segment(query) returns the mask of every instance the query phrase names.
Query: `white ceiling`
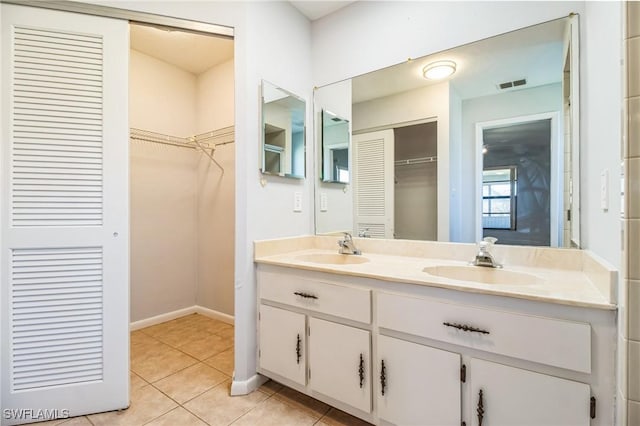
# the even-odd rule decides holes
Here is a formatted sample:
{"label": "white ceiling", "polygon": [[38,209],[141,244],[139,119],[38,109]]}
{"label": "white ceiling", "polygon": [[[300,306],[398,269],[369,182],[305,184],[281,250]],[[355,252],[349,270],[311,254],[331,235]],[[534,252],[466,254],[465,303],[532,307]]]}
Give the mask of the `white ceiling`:
{"label": "white ceiling", "polygon": [[160,60],[174,65],[188,72],[198,75],[214,66],[232,59],[234,54],[233,40],[226,38],[195,33],[172,29],[155,27],[145,25],[131,24],[130,29],[130,44],[131,48]]}
{"label": "white ceiling", "polygon": [[394,66],[352,78],[353,96],[353,104],[442,82],[443,80],[425,80],[422,75],[422,70],[427,64],[440,60],[454,60],[457,65],[457,71],[449,79],[461,98],[466,99],[501,93],[496,84],[526,78],[528,84],[520,88],[529,88],[561,81],[563,65],[562,51],[565,20],[560,19],[465,45],[449,50],[402,63]]}
{"label": "white ceiling", "polygon": [[291,4],[302,13],[311,21],[321,18],[354,2],[355,1],[290,1]]}

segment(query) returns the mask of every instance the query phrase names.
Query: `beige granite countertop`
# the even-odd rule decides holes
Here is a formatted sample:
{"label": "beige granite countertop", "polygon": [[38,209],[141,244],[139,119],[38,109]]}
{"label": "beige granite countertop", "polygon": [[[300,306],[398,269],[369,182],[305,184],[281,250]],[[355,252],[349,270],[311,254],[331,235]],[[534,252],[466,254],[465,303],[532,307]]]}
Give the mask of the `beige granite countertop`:
{"label": "beige granite countertop", "polygon": [[429,274],[422,270],[427,266],[467,266],[476,249],[474,244],[362,239],[353,238],[357,246],[361,249],[368,262],[356,264],[329,264],[306,261],[304,257],[311,254],[337,254],[337,237],[304,236],[284,239],[255,241],[255,263],[274,265],[311,271],[315,271],[436,287],[469,292],[495,295],[575,306],[610,310],[615,309],[615,289],[617,282],[617,272],[600,259],[587,251],[531,247],[499,246],[494,247],[495,256],[505,265],[502,270],[528,274],[535,277],[535,283],[509,284],[489,284],[478,282],[457,280]]}

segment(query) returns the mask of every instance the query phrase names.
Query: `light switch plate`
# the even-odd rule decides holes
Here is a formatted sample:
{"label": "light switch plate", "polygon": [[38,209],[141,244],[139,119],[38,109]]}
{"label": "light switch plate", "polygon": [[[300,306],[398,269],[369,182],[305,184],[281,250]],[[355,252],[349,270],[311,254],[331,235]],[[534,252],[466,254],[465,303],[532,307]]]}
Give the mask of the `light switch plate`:
{"label": "light switch plate", "polygon": [[328,209],[328,200],[327,193],[323,192],[320,195],[320,211],[322,212],[326,212]]}
{"label": "light switch plate", "polygon": [[294,192],[294,204],[293,211],[296,212],[302,212],[302,193],[298,191]]}

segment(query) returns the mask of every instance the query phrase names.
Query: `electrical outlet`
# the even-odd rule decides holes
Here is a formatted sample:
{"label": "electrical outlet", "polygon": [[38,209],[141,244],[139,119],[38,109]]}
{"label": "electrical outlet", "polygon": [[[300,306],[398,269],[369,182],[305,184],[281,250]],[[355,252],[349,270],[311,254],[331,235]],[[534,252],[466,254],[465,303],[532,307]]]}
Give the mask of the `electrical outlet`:
{"label": "electrical outlet", "polygon": [[294,204],[293,211],[296,212],[302,212],[302,193],[297,191],[297,192],[294,193]]}

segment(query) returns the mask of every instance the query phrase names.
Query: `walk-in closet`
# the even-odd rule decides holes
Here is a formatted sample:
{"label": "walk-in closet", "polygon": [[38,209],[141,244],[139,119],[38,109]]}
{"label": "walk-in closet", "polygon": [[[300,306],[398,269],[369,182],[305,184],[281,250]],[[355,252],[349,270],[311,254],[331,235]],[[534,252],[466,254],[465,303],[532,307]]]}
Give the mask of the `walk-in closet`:
{"label": "walk-in closet", "polygon": [[130,27],[129,104],[130,148],[130,264],[131,323],[137,328],[197,311],[206,315],[230,319],[233,315],[234,281],[234,151],[234,64],[232,39],[211,35],[132,23]]}
{"label": "walk-in closet", "polygon": [[394,128],[394,198],[395,238],[402,239],[429,240],[433,241],[437,240],[437,121]]}

